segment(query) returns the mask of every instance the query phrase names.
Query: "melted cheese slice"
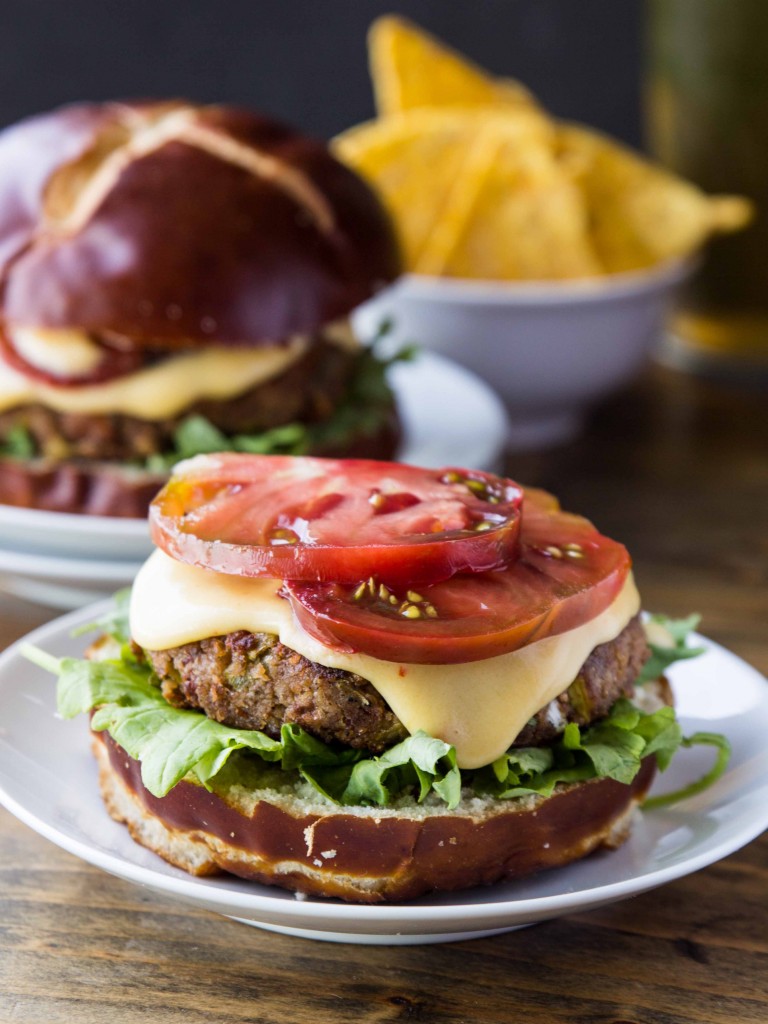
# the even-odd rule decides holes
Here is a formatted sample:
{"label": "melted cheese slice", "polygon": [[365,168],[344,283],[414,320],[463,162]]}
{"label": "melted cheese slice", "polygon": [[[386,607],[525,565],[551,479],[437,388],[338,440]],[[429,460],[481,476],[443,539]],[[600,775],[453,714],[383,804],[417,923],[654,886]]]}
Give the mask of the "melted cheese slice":
{"label": "melted cheese slice", "polygon": [[335,652],[308,635],[294,619],[289,602],[277,596],[279,581],[227,576],[177,562],[157,550],[141,569],[134,584],[130,612],[131,633],[135,641],[144,648],[160,650],[239,630],[277,634],[282,642],[315,663],[359,674],[372,683],[410,733],[420,729],[455,746],[461,768],[475,768],[489,763],[505,752],[532,716],[569,686],[593,648],[616,637],[639,610],[639,597],[631,574],[618,598],[596,618],[562,635],[549,637],[511,653],[476,662],[454,665],[416,665],[387,662],[366,655]]}
{"label": "melted cheese slice", "polygon": [[[94,385],[70,387],[52,387],[17,372],[0,359],[0,412],[26,404],[39,403],[58,412],[92,415],[119,413],[147,420],[159,420],[176,416],[193,403],[205,399],[223,400],[236,396],[282,373],[307,350],[307,339],[296,337],[284,345],[244,349],[216,347],[173,355],[161,362],[115,379]],[[31,356],[30,361],[58,373],[75,375],[91,369],[87,338],[75,332],[40,332],[24,329],[19,350]],[[58,334],[53,344],[50,336]]]}

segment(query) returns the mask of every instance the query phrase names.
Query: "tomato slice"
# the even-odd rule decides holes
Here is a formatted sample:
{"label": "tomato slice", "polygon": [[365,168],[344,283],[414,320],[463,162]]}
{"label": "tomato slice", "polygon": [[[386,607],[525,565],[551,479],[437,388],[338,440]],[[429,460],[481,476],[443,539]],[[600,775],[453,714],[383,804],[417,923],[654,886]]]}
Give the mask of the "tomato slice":
{"label": "tomato slice", "polygon": [[180,465],[150,508],[150,529],[156,544],[176,559],[227,574],[354,585],[373,576],[384,585],[405,586],[447,579],[456,573],[484,571],[505,566],[517,553],[522,489],[512,481],[481,472],[450,468],[436,470],[369,460],[337,460],[301,457],[224,454],[198,456]]}
{"label": "tomato slice", "polygon": [[598,616],[618,595],[630,570],[630,557],[623,546],[601,535],[587,519],[561,511],[555,499],[541,491],[527,491],[524,499],[519,556],[506,569],[459,576],[424,587],[394,590],[374,580],[355,587],[331,584],[286,583],[282,589],[303,628],[326,645],[340,650],[361,652],[386,661],[437,664],[471,662],[514,651],[534,641],[570,630]]}
{"label": "tomato slice", "polygon": [[40,381],[51,386],[64,388],[86,386],[108,381],[135,371],[147,362],[147,354],[141,350],[127,350],[112,346],[106,341],[99,339],[93,339],[101,350],[100,359],[96,366],[87,373],[69,376],[60,376],[30,362],[22,356],[5,330],[0,327],[0,355],[7,364],[29,378]]}

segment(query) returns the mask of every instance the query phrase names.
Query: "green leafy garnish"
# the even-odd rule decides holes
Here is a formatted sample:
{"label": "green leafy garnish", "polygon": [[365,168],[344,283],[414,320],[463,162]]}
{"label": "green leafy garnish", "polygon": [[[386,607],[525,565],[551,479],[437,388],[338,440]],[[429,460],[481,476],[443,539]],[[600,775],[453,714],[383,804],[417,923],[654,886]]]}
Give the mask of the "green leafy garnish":
{"label": "green leafy garnish", "polygon": [[688,748],[698,745],[707,745],[716,748],[717,752],[714,764],[711,769],[698,779],[686,786],[673,792],[646,799],[643,805],[645,809],[651,809],[669,805],[691,797],[705,790],[715,783],[724,773],[729,762],[731,751],[730,743],[724,735],[715,733],[699,732],[682,739],[681,745]]}
{"label": "green leafy garnish", "polygon": [[199,454],[206,454],[228,449],[231,445],[227,437],[204,417],[200,415],[192,415],[183,420],[174,433],[174,442],[179,459],[187,458]]}
{"label": "green leafy garnish", "polygon": [[637,684],[641,685],[662,676],[668,667],[677,661],[696,657],[704,652],[704,647],[691,647],[688,643],[690,633],[696,629],[700,621],[700,616],[695,614],[683,619],[676,620],[660,614],[650,616],[649,622],[660,626],[669,634],[672,644],[663,646],[649,641],[651,656],[638,677]]}
{"label": "green leafy garnish", "polygon": [[308,450],[311,445],[308,428],[304,425],[299,423],[291,423],[286,425],[272,428],[258,435],[237,435],[232,440],[233,450],[253,454],[302,454]]}
{"label": "green leafy garnish", "polygon": [[583,728],[573,723],[568,724],[558,741],[547,747],[513,748],[499,758],[488,768],[476,772],[476,788],[502,798],[536,795],[550,796],[558,784],[605,777],[627,784],[634,779],[645,757],[655,753],[660,769],[666,768],[683,739],[673,708],[664,707],[651,714],[643,713],[627,699],[621,698],[613,707],[608,717],[595,725]]}
{"label": "green leafy garnish", "polygon": [[353,768],[341,800],[344,804],[353,804],[374,802],[384,806],[403,791],[416,791],[421,802],[432,789],[452,808],[459,803],[461,788],[461,776],[456,763],[456,754],[452,746],[418,731],[376,758],[361,760]]}
{"label": "green leafy garnish", "polygon": [[20,422],[11,427],[0,446],[0,454],[15,459],[23,460],[33,458],[37,452],[37,446],[29,430]]}

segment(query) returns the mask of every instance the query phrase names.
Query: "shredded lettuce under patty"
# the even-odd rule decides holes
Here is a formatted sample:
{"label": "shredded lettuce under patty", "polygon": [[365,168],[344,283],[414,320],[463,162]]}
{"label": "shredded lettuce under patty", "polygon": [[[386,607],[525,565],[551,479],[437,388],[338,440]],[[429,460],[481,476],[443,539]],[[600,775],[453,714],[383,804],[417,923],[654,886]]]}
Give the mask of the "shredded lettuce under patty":
{"label": "shredded lettuce under patty", "polygon": [[[454,747],[419,731],[376,757],[365,751],[323,743],[297,725],[283,724],[279,740],[260,731],[231,728],[208,718],[202,711],[173,707],[162,697],[159,680],[147,663],[136,656],[128,641],[126,592],[121,592],[111,610],[95,625],[115,640],[120,656],[104,660],[58,658],[28,645],[24,653],[34,662],[58,676],[58,711],[64,719],[92,711],[91,727],[97,731],[105,730],[140,765],[143,783],[152,794],[161,798],[186,777],[209,789],[226,764],[228,779],[237,781],[239,764],[247,772],[247,761],[256,758],[310,784],[320,794],[336,804],[388,806],[402,796],[422,802],[431,792],[451,809],[459,803],[463,789],[502,799],[551,795],[558,784],[607,777],[628,785],[636,777],[643,759],[653,754],[661,771],[667,767],[679,747],[702,743],[718,747],[716,763],[704,777],[678,793],[654,799],[655,805],[693,794],[716,780],[727,766],[729,748],[726,738],[710,733],[684,738],[673,708],[666,706],[648,714],[623,697],[617,701],[606,718],[584,728],[570,722],[556,742],[548,746],[512,748],[492,764],[470,772],[458,769]],[[688,657],[687,635],[692,625],[663,620],[681,652],[677,657]]]}

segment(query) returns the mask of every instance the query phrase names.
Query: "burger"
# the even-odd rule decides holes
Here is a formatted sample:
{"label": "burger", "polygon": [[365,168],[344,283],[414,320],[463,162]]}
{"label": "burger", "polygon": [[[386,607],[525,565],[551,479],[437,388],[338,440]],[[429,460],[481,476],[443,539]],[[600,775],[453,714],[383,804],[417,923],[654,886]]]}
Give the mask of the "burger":
{"label": "burger", "polygon": [[158,548],[140,570],[130,595],[101,624],[104,630],[84,662],[32,652],[32,658],[59,674],[59,710],[63,717],[88,712],[105,808],[141,844],[195,876],[223,872],[308,894],[366,902],[410,899],[431,891],[478,886],[565,865],[596,850],[621,845],[658,769],[666,767],[678,746],[700,740],[721,745],[718,764],[700,786],[724,768],[725,744],[709,736],[683,739],[663,671],[673,660],[696,653],[685,641],[691,622],[653,623],[656,635],[648,641],[627,551],[578,516],[563,512],[553,496],[489,474],[456,468],[430,470],[384,462],[222,453],[183,462],[152,504],[149,523]]}
{"label": "burger", "polygon": [[177,459],[213,449],[391,457],[397,445],[397,418],[381,361],[360,346],[349,326],[349,312],[399,273],[399,253],[391,224],[371,190],[319,143],[247,110],[173,102],[78,104],[23,121],[0,134],[0,503],[61,511],[145,517],[149,501]]}

